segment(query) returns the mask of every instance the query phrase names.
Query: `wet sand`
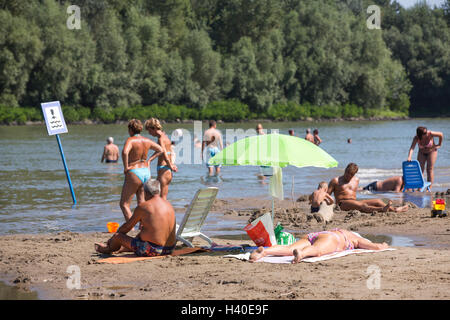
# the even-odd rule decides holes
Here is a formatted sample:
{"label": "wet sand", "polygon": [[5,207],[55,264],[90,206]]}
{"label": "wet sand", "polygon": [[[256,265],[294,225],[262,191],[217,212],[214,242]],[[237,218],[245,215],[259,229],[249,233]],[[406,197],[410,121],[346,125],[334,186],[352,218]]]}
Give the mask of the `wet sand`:
{"label": "wet sand", "polygon": [[[229,258],[223,258],[224,252],[208,252],[116,265],[98,263],[98,259],[106,257],[94,252],[94,242],[105,241],[111,236],[107,233],[82,233],[63,232],[56,234],[22,235],[0,236],[0,279],[8,281],[24,291],[38,290],[40,299],[164,299],[196,300],[205,299],[257,299],[280,300],[303,299],[450,299],[450,217],[430,218],[430,209],[413,208],[405,213],[365,213],[337,211],[332,222],[327,224],[319,222],[309,214],[308,202],[285,200],[276,202],[275,223],[279,221],[287,230],[299,235],[309,232],[335,228],[344,228],[364,234],[405,236],[414,240],[414,247],[394,247],[398,250],[369,254],[352,255],[337,259],[314,263],[302,263],[295,265],[245,262]],[[211,211],[224,214],[224,219],[238,219],[242,221],[242,228],[252,219],[263,213],[271,211],[271,201],[257,198],[237,198],[233,199],[217,199]],[[72,273],[68,273],[68,266],[78,266],[80,270],[81,289],[68,289],[67,282]],[[244,244],[255,245],[249,240],[212,239],[218,244]],[[374,268],[380,272],[380,288],[374,288],[370,286]],[[195,240],[196,245],[207,245],[201,240]]]}

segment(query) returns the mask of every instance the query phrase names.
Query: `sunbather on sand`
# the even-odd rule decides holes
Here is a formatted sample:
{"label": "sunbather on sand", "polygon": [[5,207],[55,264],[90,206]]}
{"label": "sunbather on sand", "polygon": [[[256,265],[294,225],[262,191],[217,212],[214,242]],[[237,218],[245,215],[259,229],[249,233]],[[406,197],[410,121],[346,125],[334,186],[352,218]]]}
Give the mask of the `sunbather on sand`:
{"label": "sunbather on sand", "polygon": [[[176,243],[176,237],[175,232],[176,226],[174,209],[169,202],[160,196],[160,183],[156,180],[147,180],[144,185],[145,197],[145,201],[138,206],[129,220],[123,224],[113,236],[108,240],[106,244],[98,243],[95,244],[95,250],[100,253],[125,252],[129,251],[134,252],[138,256],[142,256],[147,257],[171,254],[175,247]],[[126,234],[140,221],[142,229],[134,239]]]}
{"label": "sunbather on sand", "polygon": [[343,176],[336,177],[330,181],[328,191],[330,195],[334,192],[335,199],[340,208],[345,211],[354,210],[358,210],[362,212],[369,213],[376,211],[404,212],[408,210],[408,205],[395,208],[392,205],[392,201],[389,200],[386,205],[383,200],[379,199],[356,200],[356,191],[358,190],[359,180],[360,179],[355,176],[358,170],[358,166],[354,163],[350,163],[346,168]]}
{"label": "sunbather on sand", "polygon": [[311,213],[315,213],[319,211],[321,203],[324,201],[329,205],[333,204],[334,202],[333,198],[327,193],[328,185],[326,182],[320,182],[318,188],[311,194],[309,198],[311,205]]}
{"label": "sunbather on sand", "polygon": [[293,264],[301,261],[301,259],[308,257],[319,257],[323,255],[346,250],[359,249],[380,250],[388,248],[387,243],[374,243],[350,231],[342,229],[333,229],[333,230],[310,233],[304,236],[298,241],[291,245],[275,245],[268,248],[260,247],[250,254],[250,261],[253,262],[258,260],[267,255],[282,256],[294,256]]}
{"label": "sunbather on sand", "polygon": [[388,191],[401,192],[403,188],[404,184],[403,177],[401,176],[395,176],[393,177],[379,181],[375,181],[366,186],[366,187],[358,189],[358,191],[366,190],[371,191]]}

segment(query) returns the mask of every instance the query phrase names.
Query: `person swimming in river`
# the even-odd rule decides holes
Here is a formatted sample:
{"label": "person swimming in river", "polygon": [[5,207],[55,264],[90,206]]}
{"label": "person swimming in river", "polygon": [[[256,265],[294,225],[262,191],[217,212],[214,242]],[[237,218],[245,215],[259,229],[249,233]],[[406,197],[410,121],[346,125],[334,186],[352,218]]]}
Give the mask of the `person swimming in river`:
{"label": "person swimming in river", "polygon": [[311,204],[311,213],[315,213],[320,211],[320,206],[324,200],[328,205],[330,205],[334,203],[334,199],[327,193],[328,188],[328,184],[323,181],[319,183],[317,190],[316,190],[310,195],[309,200]]}
{"label": "person swimming in river", "polygon": [[[133,196],[136,195],[138,205],[144,202],[144,192],[143,185],[150,177],[150,162],[163,153],[162,147],[148,138],[141,136],[140,134],[143,128],[141,121],[136,119],[131,119],[128,124],[128,132],[130,137],[125,142],[122,153],[122,157],[125,177],[121,193],[120,206],[126,221],[127,221],[131,218],[132,214],[130,207]],[[156,151],[147,161],[148,152],[150,149]]]}
{"label": "person swimming in river", "polygon": [[158,144],[163,148],[163,153],[158,157],[157,172],[157,179],[161,185],[161,195],[162,199],[167,200],[169,185],[171,183],[173,176],[172,172],[177,172],[177,168],[174,163],[174,152],[172,146],[173,146],[171,141],[165,132],[164,132],[159,120],[155,118],[151,118],[145,122],[145,127],[149,134],[158,138]]}

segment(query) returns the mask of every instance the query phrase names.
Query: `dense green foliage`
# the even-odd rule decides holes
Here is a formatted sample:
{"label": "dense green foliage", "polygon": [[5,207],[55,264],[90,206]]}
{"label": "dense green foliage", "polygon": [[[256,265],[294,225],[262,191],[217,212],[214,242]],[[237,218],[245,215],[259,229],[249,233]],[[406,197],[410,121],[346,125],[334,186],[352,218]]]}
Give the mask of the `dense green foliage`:
{"label": "dense green foliage", "polygon": [[[0,0],[0,123],[21,122],[42,119],[39,106],[41,102],[59,100],[64,107],[65,119],[70,122],[92,119],[107,122],[155,116],[165,120],[214,118],[229,121],[262,118],[294,120],[312,118],[364,117],[401,115],[450,114],[450,0],[441,9],[419,4],[407,10],[387,0],[94,0]],[[370,15],[365,9],[374,2],[382,8],[382,30],[369,30],[366,23]],[[69,4],[81,7],[81,29],[68,29],[66,22],[71,15],[66,11]]]}

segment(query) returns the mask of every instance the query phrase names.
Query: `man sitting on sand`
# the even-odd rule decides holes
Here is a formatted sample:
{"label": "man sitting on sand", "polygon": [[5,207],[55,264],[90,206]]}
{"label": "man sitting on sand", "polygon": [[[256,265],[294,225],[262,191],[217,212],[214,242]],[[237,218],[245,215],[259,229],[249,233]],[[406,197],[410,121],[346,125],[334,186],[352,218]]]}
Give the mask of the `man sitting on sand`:
{"label": "man sitting on sand", "polygon": [[[160,181],[148,179],[144,185],[145,197],[145,201],[138,206],[129,220],[123,224],[113,236],[108,240],[106,244],[98,243],[95,244],[95,250],[100,253],[104,253],[109,254],[115,252],[124,252],[129,251],[133,252],[138,256],[148,257],[172,254],[176,244],[176,223],[174,209],[168,201],[161,198],[160,193]],[[141,225],[141,230],[135,239],[127,235],[127,234],[139,221]]]}
{"label": "man sitting on sand", "polygon": [[327,193],[328,188],[328,184],[324,181],[319,183],[317,190],[312,193],[309,198],[311,205],[311,213],[314,213],[319,212],[321,203],[324,201],[329,205],[333,204],[334,202],[333,198]]}
{"label": "man sitting on sand", "polygon": [[375,181],[363,188],[358,190],[359,191],[363,190],[374,191],[388,191],[401,192],[403,188],[404,184],[403,177],[401,176],[396,176],[380,181]]}
{"label": "man sitting on sand", "polygon": [[376,211],[404,212],[408,210],[408,205],[396,208],[393,207],[390,199],[387,205],[380,199],[356,200],[356,191],[358,190],[359,180],[360,179],[355,176],[358,170],[358,166],[354,163],[350,163],[346,168],[343,176],[336,177],[330,181],[328,191],[330,195],[334,192],[336,202],[343,211],[358,210],[362,212],[369,213]]}

